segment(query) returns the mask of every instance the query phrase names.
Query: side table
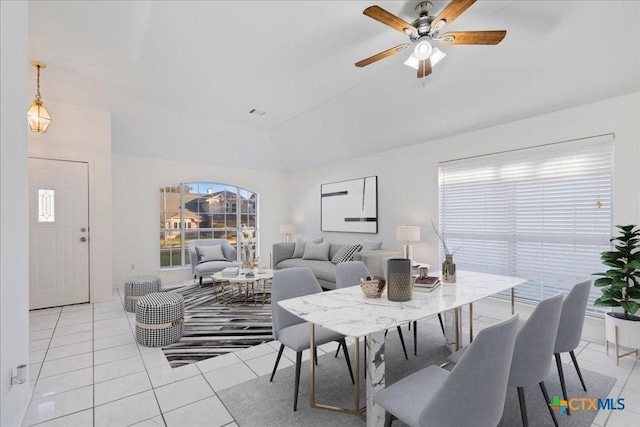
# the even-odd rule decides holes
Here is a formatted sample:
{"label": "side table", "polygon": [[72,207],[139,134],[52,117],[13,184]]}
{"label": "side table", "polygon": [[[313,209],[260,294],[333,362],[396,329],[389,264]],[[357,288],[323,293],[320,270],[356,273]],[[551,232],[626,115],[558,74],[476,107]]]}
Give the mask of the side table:
{"label": "side table", "polygon": [[211,276],[214,281],[221,282],[221,294],[225,305],[232,301],[231,297],[233,289],[228,290],[229,297],[225,300],[225,283],[232,285],[238,285],[239,292],[242,294],[242,288],[244,285],[244,295],[245,297],[244,304],[247,304],[249,300],[249,291],[251,288],[251,296],[255,307],[261,290],[261,302],[263,306],[267,299],[266,295],[268,283],[273,277],[273,270],[269,269],[264,269],[253,273],[253,276],[247,276],[247,274],[242,273],[235,276],[225,276],[220,272],[215,273]]}

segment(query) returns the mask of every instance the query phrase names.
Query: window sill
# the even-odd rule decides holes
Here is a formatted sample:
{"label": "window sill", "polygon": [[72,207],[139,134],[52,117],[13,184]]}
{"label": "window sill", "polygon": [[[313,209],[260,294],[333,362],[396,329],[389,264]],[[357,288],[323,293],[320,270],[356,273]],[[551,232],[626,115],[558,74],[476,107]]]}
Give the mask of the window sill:
{"label": "window sill", "polygon": [[191,266],[172,266],[170,267],[160,267],[158,271],[160,272],[179,271],[186,270],[190,270],[191,268]]}

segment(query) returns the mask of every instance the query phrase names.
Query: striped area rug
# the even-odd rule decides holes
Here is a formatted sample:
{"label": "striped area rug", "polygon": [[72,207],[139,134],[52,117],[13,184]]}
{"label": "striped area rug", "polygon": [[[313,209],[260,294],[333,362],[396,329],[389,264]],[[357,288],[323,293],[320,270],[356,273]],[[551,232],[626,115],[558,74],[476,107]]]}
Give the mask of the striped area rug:
{"label": "striped area rug", "polygon": [[267,291],[267,301],[263,307],[259,301],[255,306],[250,298],[246,305],[244,294],[240,295],[237,287],[233,289],[230,303],[225,306],[221,301],[217,303],[212,284],[201,286],[196,285],[186,287],[177,291],[185,298],[185,319],[183,336],[178,342],[162,348],[165,355],[173,368],[253,346],[272,340],[272,331],[271,308],[269,302],[270,293]]}

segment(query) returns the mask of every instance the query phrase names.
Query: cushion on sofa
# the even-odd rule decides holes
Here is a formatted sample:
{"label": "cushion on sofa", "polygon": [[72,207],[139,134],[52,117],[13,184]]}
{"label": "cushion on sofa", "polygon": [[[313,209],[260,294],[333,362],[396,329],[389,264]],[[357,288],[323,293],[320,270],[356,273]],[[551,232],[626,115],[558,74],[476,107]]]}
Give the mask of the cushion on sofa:
{"label": "cushion on sofa", "polygon": [[334,265],[342,262],[353,261],[354,253],[359,252],[363,247],[359,244],[354,244],[356,245],[344,246],[332,257],[331,261]]}
{"label": "cushion on sofa", "polygon": [[[292,258],[302,258],[304,254],[305,248],[305,240],[299,237],[296,241],[294,251]],[[316,244],[324,242],[323,241],[323,237],[321,237],[311,241],[312,243],[316,243]]]}
{"label": "cushion on sofa", "polygon": [[208,274],[212,274],[216,272],[220,271],[227,267],[233,266],[237,266],[238,264],[233,262],[223,261],[211,261],[207,262],[204,262],[197,265],[194,269],[194,274],[201,276]]}
{"label": "cushion on sofa", "polygon": [[316,244],[311,242],[305,243],[305,249],[304,254],[302,258],[304,260],[312,260],[329,261],[329,255],[330,243],[320,243]]}
{"label": "cushion on sofa", "polygon": [[366,240],[361,243],[362,248],[361,251],[364,252],[375,250],[380,250],[382,245],[382,241],[372,241]]}
{"label": "cushion on sofa", "polygon": [[227,260],[222,250],[222,245],[215,245],[213,246],[197,246],[195,247],[198,258],[198,263],[206,262],[211,261],[225,261]]}
{"label": "cushion on sofa", "polygon": [[314,275],[318,280],[322,280],[328,282],[335,283],[336,279],[335,276],[336,266],[330,262],[326,261],[312,260],[305,260],[297,258],[290,258],[292,259],[283,260],[274,267],[277,269],[281,269],[295,267],[306,267],[311,269]]}

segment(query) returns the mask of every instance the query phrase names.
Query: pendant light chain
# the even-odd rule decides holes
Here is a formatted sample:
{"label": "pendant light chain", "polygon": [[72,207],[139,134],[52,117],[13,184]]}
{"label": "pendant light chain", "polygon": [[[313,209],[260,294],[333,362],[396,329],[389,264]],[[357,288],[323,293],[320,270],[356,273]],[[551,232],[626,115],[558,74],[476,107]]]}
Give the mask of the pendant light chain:
{"label": "pendant light chain", "polygon": [[37,100],[41,100],[40,89],[40,70],[41,66],[39,64],[37,67],[37,91],[36,98]]}

